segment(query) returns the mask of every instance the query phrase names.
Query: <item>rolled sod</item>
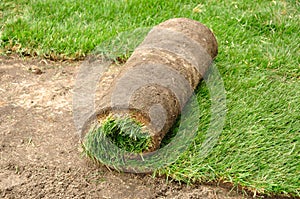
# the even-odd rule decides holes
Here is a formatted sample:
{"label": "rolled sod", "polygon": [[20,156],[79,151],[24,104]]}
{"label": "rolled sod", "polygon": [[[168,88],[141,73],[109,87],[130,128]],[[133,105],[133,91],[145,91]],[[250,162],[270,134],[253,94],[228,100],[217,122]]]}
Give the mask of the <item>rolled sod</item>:
{"label": "rolled sod", "polygon": [[[166,21],[154,27],[148,34],[142,43],[138,46],[119,72],[114,78],[108,89],[98,91],[101,99],[96,108],[97,112],[96,119],[89,127],[86,133],[83,145],[86,152],[93,158],[101,162],[106,153],[110,148],[104,148],[112,143],[117,147],[129,152],[144,154],[157,150],[160,146],[162,140],[172,127],[180,115],[184,107],[208,69],[218,52],[217,42],[212,32],[204,25],[196,21],[185,18],[174,18]],[[99,155],[102,151],[103,155]]]}

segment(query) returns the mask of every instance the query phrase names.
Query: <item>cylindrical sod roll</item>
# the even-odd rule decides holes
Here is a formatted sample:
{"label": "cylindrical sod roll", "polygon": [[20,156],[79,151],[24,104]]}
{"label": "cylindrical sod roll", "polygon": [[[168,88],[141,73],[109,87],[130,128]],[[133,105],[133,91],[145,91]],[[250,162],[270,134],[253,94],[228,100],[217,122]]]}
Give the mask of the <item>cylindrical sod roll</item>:
{"label": "cylindrical sod roll", "polygon": [[[106,126],[101,130],[114,131],[108,136],[116,142],[122,142],[117,146],[132,145],[140,140],[145,146],[137,152],[148,152],[156,150],[160,145],[163,138],[175,122],[189,98],[216,56],[218,51],[217,42],[212,32],[204,25],[196,21],[185,18],[174,18],[166,21],[154,27],[148,34],[143,41],[136,49],[117,75],[115,76],[109,89],[104,91],[100,91],[101,101],[97,106],[97,117],[100,126]],[[148,139],[140,139],[139,136]],[[122,140],[122,136],[127,137]],[[141,130],[140,134],[136,133]]]}

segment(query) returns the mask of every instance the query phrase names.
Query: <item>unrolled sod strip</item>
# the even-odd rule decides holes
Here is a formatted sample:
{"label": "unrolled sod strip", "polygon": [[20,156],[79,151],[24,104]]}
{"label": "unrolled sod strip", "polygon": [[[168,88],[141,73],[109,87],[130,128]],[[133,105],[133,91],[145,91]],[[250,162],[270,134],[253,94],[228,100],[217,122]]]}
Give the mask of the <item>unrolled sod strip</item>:
{"label": "unrolled sod strip", "polygon": [[[121,142],[122,136],[129,135],[121,146],[128,144],[133,144],[138,141],[138,136],[146,138],[142,143],[148,145],[142,147],[142,152],[147,153],[158,149],[163,138],[175,122],[188,100],[206,72],[217,54],[217,42],[212,32],[204,25],[196,21],[185,18],[178,18],[168,20],[154,27],[148,34],[144,40],[135,50],[127,62],[123,65],[121,70],[114,78],[108,90],[100,90],[101,101],[97,106],[97,127],[92,127],[87,134],[92,134],[103,133],[103,131],[115,131],[111,136],[117,137],[113,142]],[[86,140],[86,147],[95,146],[90,144],[91,138]]]}

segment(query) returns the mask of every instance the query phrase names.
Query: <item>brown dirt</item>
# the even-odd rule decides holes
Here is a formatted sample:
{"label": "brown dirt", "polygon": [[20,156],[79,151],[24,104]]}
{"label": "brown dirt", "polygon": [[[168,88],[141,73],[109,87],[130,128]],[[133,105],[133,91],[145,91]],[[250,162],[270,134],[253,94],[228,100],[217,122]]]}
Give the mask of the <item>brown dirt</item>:
{"label": "brown dirt", "polygon": [[68,63],[54,63],[44,60],[22,60],[18,58],[12,58],[0,57],[0,188],[0,198],[118,198],[219,198],[230,198],[234,199],[246,197],[222,188],[202,185],[189,186],[173,182],[168,182],[163,178],[154,178],[149,175],[143,175],[127,174],[110,171],[105,166],[96,166],[80,155],[80,148],[72,116],[72,90],[80,62]]}

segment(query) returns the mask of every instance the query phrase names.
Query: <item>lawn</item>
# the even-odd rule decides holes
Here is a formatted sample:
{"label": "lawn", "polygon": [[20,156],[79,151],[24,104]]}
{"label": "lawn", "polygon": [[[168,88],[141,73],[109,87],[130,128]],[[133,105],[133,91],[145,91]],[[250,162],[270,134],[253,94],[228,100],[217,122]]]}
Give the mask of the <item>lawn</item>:
{"label": "lawn", "polygon": [[[227,182],[244,187],[256,193],[277,194],[295,196],[300,196],[300,51],[299,47],[300,41],[300,5],[299,1],[269,1],[265,0],[255,1],[246,0],[242,1],[220,0],[178,0],[174,1],[150,0],[104,0],[100,1],[92,0],[67,0],[63,1],[53,0],[1,0],[0,7],[1,25],[0,40],[0,54],[9,55],[16,52],[19,56],[38,56],[55,60],[68,59],[76,60],[82,59],[96,48],[108,54],[113,53],[119,44],[121,51],[116,54],[126,56],[134,49],[134,45],[127,47],[126,40],[117,40],[121,32],[122,38],[137,39],[144,38],[146,32],[142,31],[138,38],[132,36],[137,28],[149,30],[149,28],[167,19],[175,17],[185,17],[197,20],[211,28],[216,35],[219,45],[219,53],[215,61],[217,67],[223,79],[226,92],[227,114],[224,128],[217,143],[209,155],[204,159],[200,159],[201,137],[207,129],[209,124],[210,106],[209,93],[205,84],[201,84],[197,93],[199,103],[205,108],[201,110],[203,117],[199,122],[199,136],[184,154],[174,163],[160,170],[159,174],[166,174],[174,179],[186,182],[205,182],[218,181]],[[119,41],[111,44],[114,40]]]}

